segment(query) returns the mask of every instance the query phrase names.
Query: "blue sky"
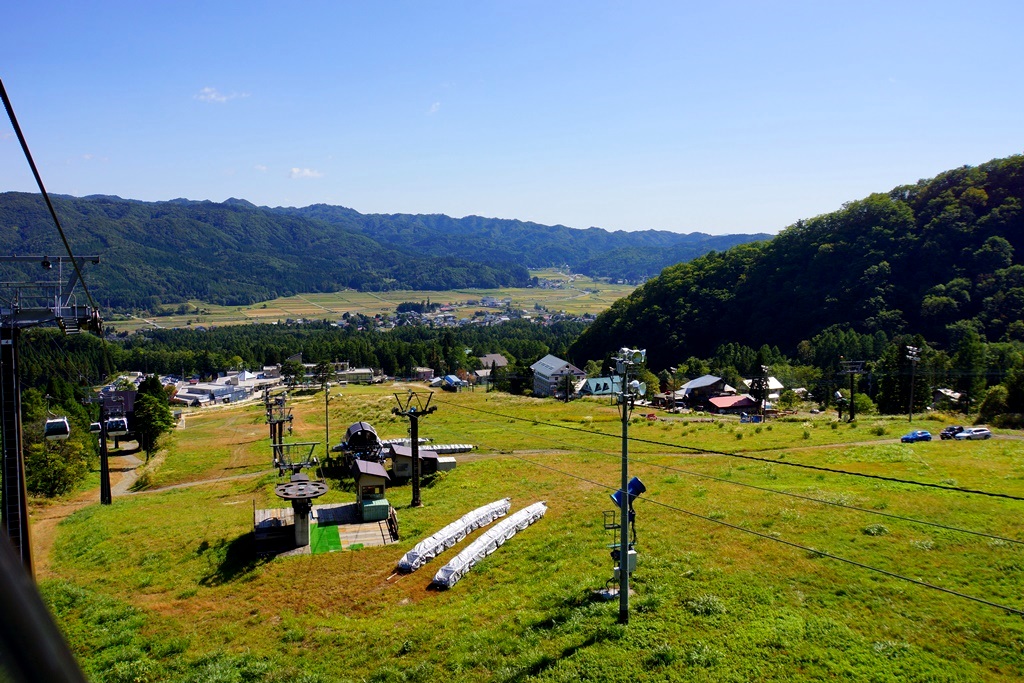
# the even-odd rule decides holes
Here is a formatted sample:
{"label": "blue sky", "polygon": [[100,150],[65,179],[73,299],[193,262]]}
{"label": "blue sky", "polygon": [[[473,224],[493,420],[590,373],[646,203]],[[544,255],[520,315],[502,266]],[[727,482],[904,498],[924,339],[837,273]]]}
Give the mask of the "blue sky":
{"label": "blue sky", "polygon": [[[586,227],[710,232],[775,232],[797,220],[837,209],[842,203],[954,168],[1024,151],[1023,2],[606,2],[48,2],[9,2],[0,30],[0,72],[49,191],[76,195],[107,194],[142,200],[243,198],[269,207],[329,203],[371,212],[471,214]],[[0,120],[0,190],[35,191],[35,185],[8,123]]]}

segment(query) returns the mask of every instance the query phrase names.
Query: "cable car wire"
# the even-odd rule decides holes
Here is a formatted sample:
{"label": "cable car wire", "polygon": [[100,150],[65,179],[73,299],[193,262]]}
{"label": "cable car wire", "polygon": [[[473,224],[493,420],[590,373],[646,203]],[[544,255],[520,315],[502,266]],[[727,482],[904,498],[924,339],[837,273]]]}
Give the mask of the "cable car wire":
{"label": "cable car wire", "polygon": [[18,122],[8,95],[1,78],[0,81],[0,94],[10,120],[38,186],[68,254],[92,309],[96,310],[97,308],[89,290],[78,263],[74,256],[70,245],[35,163],[23,133]]}
{"label": "cable car wire", "polygon": [[[628,456],[629,462],[715,481],[765,492],[777,494],[802,500],[897,520],[1010,543],[1024,546],[1024,541],[989,533],[967,529],[929,521],[827,500],[792,492],[780,490],[684,469],[668,465],[664,465]],[[609,452],[568,443],[533,433],[528,434],[533,438],[551,442],[570,449],[618,458],[622,454]],[[503,428],[523,434],[527,433],[502,425]],[[500,423],[490,422],[496,425]]]}
{"label": "cable car wire", "polygon": [[[1024,501],[1024,497],[1011,494],[932,483],[874,474],[848,471],[839,469],[782,460],[776,460],[749,455],[711,450],[630,436],[629,441],[691,451],[697,455],[712,455],[729,457],[831,473],[936,489],[1019,501]],[[507,419],[533,423],[586,434],[621,439],[621,435],[607,433],[596,430],[590,430],[533,419],[503,414],[441,400],[438,403]]]}
{"label": "cable car wire", "polygon": [[[946,588],[928,582],[903,575],[841,556],[780,538],[771,535],[700,514],[650,498],[644,498],[646,502],[693,517],[765,539],[820,556],[825,557],[862,569],[914,584],[921,587],[938,591],[1024,617],[1024,610],[997,603],[980,597]],[[615,487],[591,480],[521,456],[509,454],[514,458],[541,468],[609,490],[616,490]]]}

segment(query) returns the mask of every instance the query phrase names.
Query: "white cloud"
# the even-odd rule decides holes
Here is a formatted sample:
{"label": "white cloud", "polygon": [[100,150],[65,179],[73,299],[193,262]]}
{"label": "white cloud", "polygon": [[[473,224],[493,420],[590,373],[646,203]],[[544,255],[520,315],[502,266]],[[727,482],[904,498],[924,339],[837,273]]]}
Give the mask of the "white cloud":
{"label": "white cloud", "polygon": [[193,98],[205,102],[222,104],[234,99],[249,97],[249,93],[242,93],[234,92],[227,94],[221,93],[217,88],[207,86],[201,89]]}
{"label": "white cloud", "polygon": [[438,112],[441,108],[441,104],[439,101],[435,101],[430,107],[427,112],[428,115],[432,115]]}
{"label": "white cloud", "polygon": [[269,169],[266,165],[262,164],[257,164],[253,166],[254,170],[261,172],[265,172]]}
{"label": "white cloud", "polygon": [[300,168],[294,167],[290,170],[289,177],[293,179],[308,178],[319,178],[323,176],[322,172],[308,168]]}

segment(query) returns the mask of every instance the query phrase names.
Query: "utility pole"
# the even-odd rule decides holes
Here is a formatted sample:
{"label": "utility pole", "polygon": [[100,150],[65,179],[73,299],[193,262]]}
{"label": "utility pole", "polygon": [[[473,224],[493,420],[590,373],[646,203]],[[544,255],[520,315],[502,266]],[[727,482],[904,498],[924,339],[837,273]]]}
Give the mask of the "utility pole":
{"label": "utility pole", "polygon": [[411,391],[406,395],[404,404],[400,394],[394,394],[399,407],[391,409],[393,414],[410,418],[411,451],[412,455],[412,499],[410,507],[421,507],[420,488],[420,469],[418,423],[419,418],[430,414],[436,411],[436,406],[429,406],[434,392],[426,392],[427,396],[425,403],[420,397],[420,393]]}
{"label": "utility pole", "polygon": [[849,418],[849,422],[853,422],[855,418],[855,408],[854,404],[855,390],[855,375],[862,373],[866,361],[840,360],[841,372],[849,376],[850,386]]}
{"label": "utility pole", "polygon": [[331,449],[330,437],[329,416],[330,387],[329,383],[325,383],[325,460],[330,457]]}
{"label": "utility pole", "polygon": [[628,431],[629,421],[636,397],[645,393],[646,387],[635,380],[630,381],[630,370],[646,360],[646,350],[621,348],[616,361],[617,374],[621,377],[619,404],[622,427],[621,462],[621,485],[618,492],[620,512],[620,535],[618,552],[619,624],[629,624],[629,580],[631,568],[631,560],[636,556],[630,554],[631,549],[629,541],[630,506],[628,466]]}
{"label": "utility pole", "polygon": [[914,396],[916,363],[920,360],[920,348],[913,346],[906,346],[906,358],[911,362],[911,379],[909,396],[908,415],[908,422],[911,422],[913,418],[913,400]]}

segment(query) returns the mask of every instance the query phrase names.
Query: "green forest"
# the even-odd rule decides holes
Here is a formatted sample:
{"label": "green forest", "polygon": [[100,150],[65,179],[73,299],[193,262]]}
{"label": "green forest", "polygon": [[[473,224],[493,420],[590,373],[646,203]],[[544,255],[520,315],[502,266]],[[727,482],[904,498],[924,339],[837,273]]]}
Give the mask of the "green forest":
{"label": "green forest", "polygon": [[886,356],[892,344],[923,348],[920,364],[938,383],[960,387],[975,401],[985,385],[997,383],[1018,364],[1024,333],[1024,267],[1020,260],[1024,246],[1024,157],[1015,156],[974,167],[965,167],[847,204],[838,211],[795,223],[772,240],[739,246],[672,266],[614,305],[581,335],[569,351],[574,361],[603,357],[619,346],[644,345],[655,370],[675,366],[687,358],[710,358],[727,344],[779,349],[785,357],[823,369],[834,368],[841,358],[878,362],[909,373],[909,363]]}

